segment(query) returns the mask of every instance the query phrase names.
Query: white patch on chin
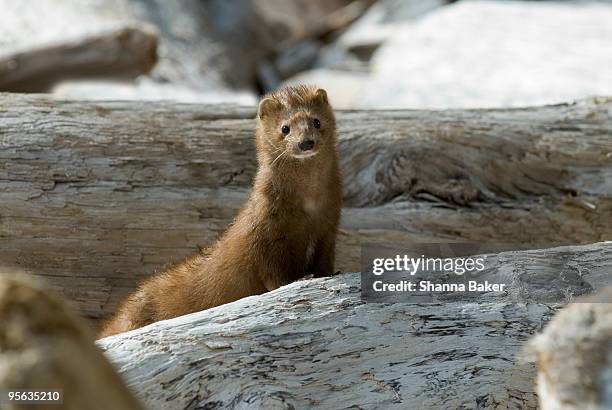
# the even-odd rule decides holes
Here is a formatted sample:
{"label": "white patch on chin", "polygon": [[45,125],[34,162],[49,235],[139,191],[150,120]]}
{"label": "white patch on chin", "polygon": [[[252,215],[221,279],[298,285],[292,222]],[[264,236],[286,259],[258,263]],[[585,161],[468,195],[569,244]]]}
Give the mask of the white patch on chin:
{"label": "white patch on chin", "polygon": [[291,155],[295,158],[299,159],[303,159],[311,157],[316,155],[317,153],[317,151],[313,151],[305,154],[299,154]]}
{"label": "white patch on chin", "polygon": [[318,209],[318,204],[316,200],[309,198],[305,198],[304,200],[304,204],[303,204],[305,212],[309,214],[314,214]]}

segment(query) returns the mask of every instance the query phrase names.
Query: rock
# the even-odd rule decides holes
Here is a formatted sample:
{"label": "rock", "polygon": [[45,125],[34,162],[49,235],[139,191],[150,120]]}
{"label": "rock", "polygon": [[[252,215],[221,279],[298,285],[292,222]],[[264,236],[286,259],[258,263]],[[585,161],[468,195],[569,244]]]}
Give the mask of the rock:
{"label": "rock", "polygon": [[288,80],[283,84],[315,84],[326,89],[331,102],[336,109],[349,109],[358,105],[362,92],[369,77],[367,73],[324,69],[315,69],[299,73]]}
{"label": "rock", "polygon": [[250,0],[256,12],[262,18],[275,34],[279,40],[289,41],[305,39],[314,35],[318,34],[322,24],[326,26],[326,18],[335,12],[351,4],[352,0],[296,0],[292,1],[280,0]]}
{"label": "rock", "polygon": [[275,61],[275,65],[279,74],[283,78],[287,78],[301,71],[308,69],[316,60],[322,45],[320,41],[312,40],[308,39],[297,43],[289,47],[282,51]]}
{"label": "rock", "polygon": [[381,108],[476,107],[502,107],[553,103],[586,96],[612,93],[612,29],[612,5],[601,3],[572,4],[568,3],[484,1],[459,2],[434,11],[413,25],[406,25],[378,50],[373,57],[374,74],[364,93],[361,106]]}
{"label": "rock", "polygon": [[[41,282],[11,269],[0,267],[0,380],[1,408],[7,410],[60,409],[71,410],[142,410],[141,406],[133,396],[101,352],[93,343],[93,334],[71,308],[53,293]],[[61,390],[62,405],[56,402],[38,403],[5,403],[5,391],[32,390],[38,391]]]}
{"label": "rock", "polygon": [[425,14],[446,4],[447,0],[409,0],[405,1],[391,0],[378,0],[370,8],[330,44],[321,47],[313,67],[286,79],[284,84],[315,83],[327,88],[337,108],[353,108],[361,104],[358,100],[366,84],[371,78],[367,75],[370,70],[368,63],[374,51],[402,27]]}
{"label": "rock", "polygon": [[364,59],[369,59],[369,55],[361,55],[366,50],[373,50],[385,42],[400,28],[408,24],[428,13],[447,4],[447,0],[379,0],[359,19],[353,24],[335,41],[334,45],[345,49],[359,55]]}
{"label": "rock", "polygon": [[258,64],[259,85],[266,92],[275,89],[281,85],[281,81],[299,72],[310,69],[316,61],[321,59],[321,51],[334,35],[345,30],[366,11],[374,0],[355,0],[326,14],[320,13],[318,19],[314,19],[306,32],[300,35],[286,38],[279,42],[275,47],[272,54]]}
{"label": "rock", "polygon": [[251,0],[238,0],[233,2],[188,0],[178,2],[159,0],[125,0],[133,18],[153,24],[160,30],[161,39],[159,53],[160,61],[151,74],[152,78],[157,82],[174,84],[200,91],[215,88],[229,87],[241,90],[251,90],[255,82],[255,62],[269,51],[274,44],[275,38],[266,31],[263,19],[257,13]]}
{"label": "rock", "polygon": [[258,62],[275,52],[278,42],[308,37],[325,15],[345,5],[347,0],[288,2],[284,1],[240,0],[229,2],[222,0],[187,0],[176,2],[161,0],[125,0],[136,19],[154,24],[161,31],[160,60],[151,77],[158,82],[169,82],[199,91],[222,88],[253,92],[256,87]]}
{"label": "rock", "polygon": [[562,310],[548,325],[543,332],[532,340],[528,349],[536,358],[538,371],[537,382],[539,401],[542,410],[612,409],[612,287],[608,287],[596,295],[581,299]]}
{"label": "rock", "polygon": [[[349,50],[335,43],[331,45],[327,46],[321,48],[315,64],[313,65],[314,69],[344,71],[349,71],[363,73],[367,73],[370,71],[369,62],[366,61],[369,57],[364,58],[360,51],[356,49]],[[379,45],[375,45],[372,49],[376,49]],[[366,45],[364,49],[370,47]]]}

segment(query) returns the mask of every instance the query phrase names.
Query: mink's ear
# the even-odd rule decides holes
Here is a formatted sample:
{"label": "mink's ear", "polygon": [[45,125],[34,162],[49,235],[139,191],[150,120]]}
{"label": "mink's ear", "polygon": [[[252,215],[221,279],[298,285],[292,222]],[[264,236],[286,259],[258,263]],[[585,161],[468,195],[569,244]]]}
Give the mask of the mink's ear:
{"label": "mink's ear", "polygon": [[281,110],[282,106],[280,102],[270,97],[266,97],[260,102],[258,110],[258,117],[261,118],[272,114]]}
{"label": "mink's ear", "polygon": [[320,88],[316,90],[315,95],[315,101],[316,101],[323,104],[328,104],[328,99],[326,91],[323,89]]}

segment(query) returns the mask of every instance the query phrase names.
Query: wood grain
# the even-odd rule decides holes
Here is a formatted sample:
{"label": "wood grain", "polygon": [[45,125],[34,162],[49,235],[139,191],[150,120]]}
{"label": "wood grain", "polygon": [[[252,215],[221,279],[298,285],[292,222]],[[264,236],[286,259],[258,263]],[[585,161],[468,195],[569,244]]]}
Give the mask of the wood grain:
{"label": "wood grain", "polygon": [[[255,296],[205,311],[153,324],[137,330],[97,341],[132,389],[150,410],[174,408],[221,408],[278,409],[311,408],[348,409],[471,409],[480,408],[535,409],[538,401],[534,391],[535,365],[522,359],[521,351],[525,342],[545,325],[561,305],[541,302],[556,293],[592,291],[608,284],[612,261],[612,242],[590,245],[501,253],[490,266],[489,278],[507,283],[511,292],[482,294],[477,302],[468,303],[460,300],[429,303],[366,303],[360,298],[360,274],[346,274],[328,278],[297,282],[263,295]],[[564,286],[564,277],[576,267],[581,266],[581,287]],[[550,286],[552,278],[559,286]]]}
{"label": "wood grain", "polygon": [[[247,196],[256,167],[253,140],[255,107],[131,102],[66,102],[38,96],[0,94],[0,264],[17,265],[45,276],[86,315],[96,318],[114,309],[120,297],[132,289],[141,278],[213,241],[227,226]],[[341,158],[345,184],[342,229],[339,238],[337,268],[346,271],[359,271],[360,244],[450,241],[477,241],[515,243],[583,243],[612,239],[612,98],[597,98],[568,104],[520,109],[419,111],[343,111],[338,113]]]}

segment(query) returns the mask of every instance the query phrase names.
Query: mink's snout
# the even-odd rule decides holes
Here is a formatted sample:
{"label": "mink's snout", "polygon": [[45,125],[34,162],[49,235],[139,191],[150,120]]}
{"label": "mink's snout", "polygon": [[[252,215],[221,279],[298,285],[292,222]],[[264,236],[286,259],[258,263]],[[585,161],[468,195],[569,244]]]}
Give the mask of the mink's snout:
{"label": "mink's snout", "polygon": [[315,144],[315,141],[311,139],[305,139],[307,140],[302,140],[298,145],[299,149],[302,151],[308,151],[314,148]]}

